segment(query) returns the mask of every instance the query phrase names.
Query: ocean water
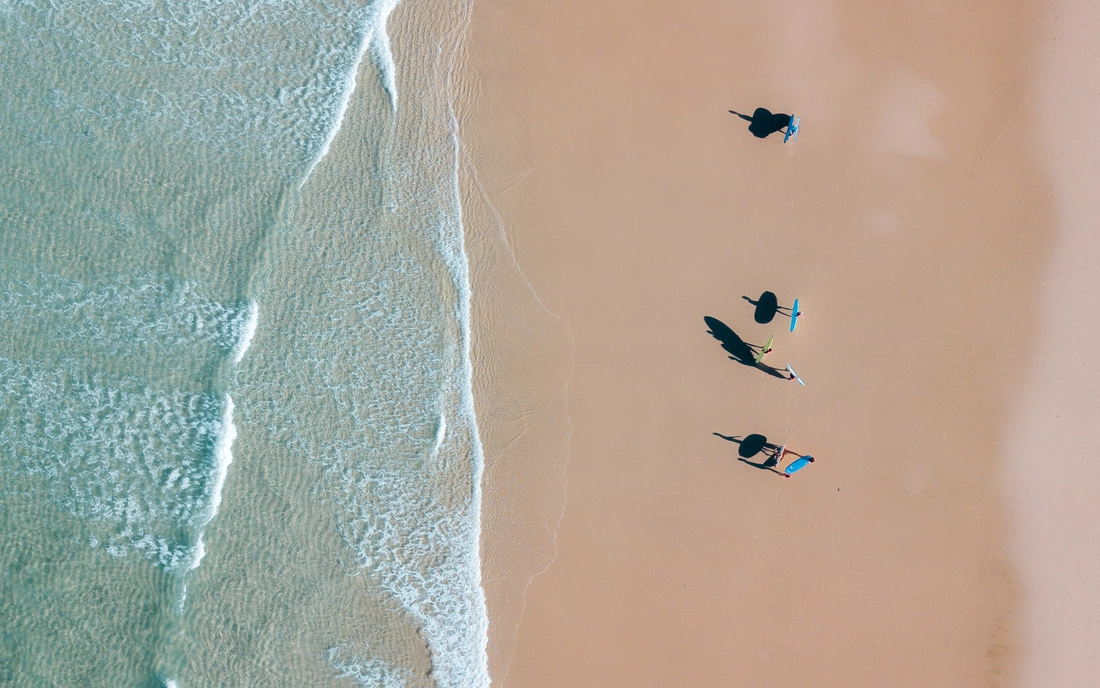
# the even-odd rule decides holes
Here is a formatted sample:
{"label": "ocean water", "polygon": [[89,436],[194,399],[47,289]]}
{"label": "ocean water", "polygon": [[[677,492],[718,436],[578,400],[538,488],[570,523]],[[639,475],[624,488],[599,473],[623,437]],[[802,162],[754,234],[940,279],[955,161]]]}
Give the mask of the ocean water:
{"label": "ocean water", "polygon": [[0,186],[0,567],[0,686],[487,686],[487,622],[478,551],[482,458],[471,394],[469,284],[457,183],[457,127],[451,106],[451,70],[469,11],[466,0],[197,2],[0,0],[0,159],[6,182]]}

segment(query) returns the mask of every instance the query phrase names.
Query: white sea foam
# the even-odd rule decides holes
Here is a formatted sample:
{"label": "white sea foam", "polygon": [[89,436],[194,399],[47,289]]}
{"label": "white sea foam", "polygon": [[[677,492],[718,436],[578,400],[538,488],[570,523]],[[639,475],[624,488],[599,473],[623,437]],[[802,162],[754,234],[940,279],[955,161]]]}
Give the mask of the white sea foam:
{"label": "white sea foam", "polygon": [[[0,316],[13,331],[36,334],[34,349],[52,353],[53,359],[23,362],[0,357],[0,445],[24,472],[44,478],[54,499],[72,514],[110,528],[93,535],[90,542],[117,557],[135,551],[165,569],[192,569],[203,558],[203,541],[189,542],[218,510],[236,431],[232,422],[233,400],[226,393],[220,404],[215,396],[160,389],[145,373],[150,368],[184,372],[231,354],[238,362],[254,334],[258,317],[257,304],[224,305],[202,295],[196,282],[158,280],[149,275],[119,275],[86,283],[28,267],[19,276],[13,271],[0,284]],[[95,372],[97,358],[131,364],[122,373]]]}
{"label": "white sea foam", "polygon": [[233,361],[234,365],[239,364],[250,346],[254,337],[258,323],[258,303],[252,299],[249,303],[247,320],[244,322],[242,332],[233,353]]}
{"label": "white sea foam", "polygon": [[389,15],[401,0],[374,0],[364,9],[365,15],[361,25],[359,41],[355,56],[347,72],[332,121],[323,139],[318,152],[310,162],[297,188],[304,185],[317,165],[327,154],[343,122],[352,96],[356,88],[358,71],[364,55],[370,50],[384,88],[389,96],[392,109],[397,109],[396,69],[386,25]]}
{"label": "white sea foam", "polygon": [[358,655],[351,653],[343,647],[331,647],[327,652],[329,664],[337,671],[338,678],[350,679],[364,688],[405,688],[412,677],[411,671],[400,667],[395,668],[376,658],[364,658]]}
{"label": "white sea foam", "polygon": [[[306,440],[309,454],[325,465],[336,492],[338,530],[354,554],[354,565],[368,572],[417,622],[433,656],[432,678],[443,688],[487,686],[485,612],[478,557],[480,451],[471,438],[476,431],[469,409],[462,406],[461,348],[450,333],[449,318],[421,320],[408,290],[410,283],[433,284],[413,270],[403,269],[403,276],[372,283],[341,282],[332,286],[329,299],[370,314],[366,332],[348,332],[355,344],[343,343],[338,331],[330,329],[303,338],[303,355],[310,355],[310,376],[318,390],[328,390],[333,400],[322,413],[330,422],[325,435]],[[305,417],[287,423],[310,433]],[[334,303],[328,302],[325,312],[342,312]],[[434,348],[441,341],[447,343],[444,350]]]}
{"label": "white sea foam", "polygon": [[[468,622],[474,627],[468,632],[478,653],[473,657],[466,657],[464,685],[489,686],[488,661],[488,619],[481,579],[480,540],[482,522],[482,483],[484,472],[484,455],[478,427],[473,394],[473,372],[471,348],[472,334],[470,319],[471,309],[471,294],[468,259],[465,250],[458,178],[459,144],[457,135],[458,125],[452,108],[447,108],[452,121],[453,166],[452,209],[457,227],[454,237],[454,251],[442,251],[451,270],[457,292],[461,339],[460,386],[457,412],[469,426],[470,460],[473,473],[470,514],[464,541],[468,554],[465,574],[470,577],[474,591]],[[452,659],[457,660],[462,648],[452,647]]]}
{"label": "white sea foam", "polygon": [[[385,149],[385,165],[374,182],[383,188],[382,202],[392,210],[385,228],[366,237],[352,222],[341,252],[347,261],[327,264],[315,303],[319,312],[345,314],[329,327],[314,327],[298,335],[305,375],[317,389],[309,398],[327,394],[333,399],[323,413],[328,422],[325,434],[301,438],[306,452],[325,465],[336,494],[338,530],[354,554],[354,566],[365,571],[415,619],[431,652],[433,682],[442,688],[480,688],[489,685],[487,662],[487,616],[480,575],[479,539],[483,458],[473,406],[470,352],[470,289],[458,193],[457,125],[439,80],[453,56],[439,51],[430,56],[433,66],[409,72],[416,104],[418,116],[394,120],[400,145]],[[298,416],[287,423],[303,430],[311,424]],[[355,198],[325,197],[329,203],[355,203]]]}
{"label": "white sea foam", "polygon": [[[229,467],[232,462],[232,445],[237,435],[236,427],[233,422],[234,403],[230,395],[226,394],[224,398],[223,414],[216,430],[214,446],[214,468],[209,482],[208,505],[206,514],[197,525],[198,531],[186,562],[181,562],[181,568],[184,563],[187,572],[198,568],[206,553],[203,530],[216,516],[220,507],[224,485],[228,474]],[[186,588],[184,588],[178,607],[181,612],[186,598]]]}
{"label": "white sea foam", "polygon": [[15,470],[41,479],[49,496],[70,513],[100,527],[93,534],[96,544],[118,558],[134,551],[167,571],[185,567],[195,560],[194,531],[209,519],[213,498],[219,498],[229,459],[228,447],[233,435],[231,398],[221,402],[210,395],[155,389],[136,379],[115,379],[81,372],[83,366],[75,361],[63,361],[59,364],[18,362],[0,357],[0,449],[11,459],[0,471]]}
{"label": "white sea foam", "polygon": [[216,515],[222,501],[222,492],[227,475],[229,466],[232,462],[232,445],[237,435],[236,427],[233,422],[234,403],[230,395],[226,394],[224,398],[223,415],[217,431],[214,450],[215,466],[211,481],[211,486],[209,496],[209,510],[200,527],[208,524]]}
{"label": "white sea foam", "polygon": [[[186,568],[188,571],[193,570],[198,568],[206,553],[205,545],[201,531],[197,537],[194,545],[192,546]],[[186,595],[186,590],[184,587],[183,596],[180,603],[181,609]]]}
{"label": "white sea foam", "polygon": [[[204,149],[220,160],[263,162],[265,168],[297,181],[305,168],[316,162],[321,144],[334,125],[331,118],[345,86],[362,33],[391,10],[395,0],[374,0],[364,7],[352,0],[237,3],[180,0],[170,3],[75,0],[61,7],[48,0],[22,0],[0,27],[0,40],[12,60],[7,91],[30,93],[37,75],[49,74],[51,87],[38,98],[21,98],[17,115],[20,131],[42,142],[54,141],[62,131],[48,123],[77,121],[82,133],[93,127],[96,135],[123,146],[136,138]],[[376,42],[378,51],[389,45],[383,31]],[[58,59],[59,44],[68,59]],[[383,78],[390,87],[395,80]]]}
{"label": "white sea foam", "polygon": [[379,72],[383,87],[389,96],[392,108],[396,111],[398,97],[396,83],[396,67],[388,33],[386,29],[389,16],[401,0],[375,0],[370,7],[372,14],[369,20],[372,26],[371,52]]}
{"label": "white sea foam", "polygon": [[309,164],[298,186],[299,190],[309,178],[317,165],[327,154],[340,128],[356,86],[358,68],[372,40],[373,32],[369,27],[365,27],[361,37],[355,59],[349,71],[339,102],[334,119],[325,136],[316,155]]}
{"label": "white sea foam", "polygon": [[258,311],[255,303],[224,304],[205,296],[197,283],[190,280],[177,281],[146,274],[118,275],[84,282],[30,267],[15,275],[8,263],[9,273],[0,282],[0,317],[9,331],[37,334],[41,341],[56,350],[74,347],[87,356],[90,347],[104,356],[114,358],[193,359],[204,351],[218,357],[231,351],[242,356],[255,331]]}
{"label": "white sea foam", "polygon": [[[432,653],[432,679],[442,688],[486,686],[486,621],[478,552],[482,459],[471,398],[468,278],[456,192],[456,152],[435,150],[455,123],[438,119],[440,52],[428,45],[422,77],[403,99],[424,97],[426,106],[400,124],[406,151],[391,139],[386,153],[402,159],[369,180],[408,213],[376,239],[392,252],[376,257],[366,249],[341,267],[323,270],[325,299],[311,300],[296,342],[304,377],[275,373],[287,407],[300,402],[282,425],[299,435],[298,454],[326,465],[337,526],[355,562],[418,622]],[[94,2],[77,0],[64,6],[25,0],[0,36],[15,63],[5,77],[49,75],[50,93],[39,102],[20,101],[15,120],[27,142],[67,150],[58,122],[79,122],[75,135],[96,143],[96,156],[153,144],[157,152],[209,151],[210,181],[262,166],[303,182],[328,152],[345,120],[361,61],[368,53],[395,114],[398,102],[396,67],[385,24],[397,0],[372,0],[364,7],[339,3]],[[234,406],[221,381],[201,380],[195,371],[224,370],[210,361],[240,363],[255,332],[259,312],[253,304],[220,304],[191,290],[149,279],[117,289],[82,283],[57,305],[95,295],[76,319],[42,305],[42,289],[14,301],[21,328],[32,332],[56,312],[58,327],[41,336],[55,345],[47,359],[0,361],[0,450],[18,470],[37,477],[63,508],[89,521],[99,545],[118,557],[135,551],[163,568],[181,572],[199,565],[206,551],[203,530],[219,511],[232,456]],[[406,686],[408,670],[345,651],[329,657],[342,676],[365,685]],[[271,401],[256,388],[235,392],[243,414]],[[151,375],[96,366],[136,359]],[[85,358],[63,346],[66,335],[96,349]],[[346,234],[352,247],[363,239],[363,223],[350,223]],[[157,226],[168,246],[179,245],[178,228]],[[14,93],[37,93],[33,79],[8,87]],[[343,210],[363,205],[359,196],[344,199]],[[18,23],[41,28],[24,34],[12,28]],[[165,295],[186,297],[173,308]]]}

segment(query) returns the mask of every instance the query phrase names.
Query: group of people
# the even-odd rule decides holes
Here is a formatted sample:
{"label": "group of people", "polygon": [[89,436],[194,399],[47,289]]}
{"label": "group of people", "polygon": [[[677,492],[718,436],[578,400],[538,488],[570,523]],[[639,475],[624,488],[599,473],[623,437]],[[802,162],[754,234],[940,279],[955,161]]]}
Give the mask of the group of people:
{"label": "group of people", "polygon": [[[814,457],[807,455],[799,455],[781,472],[777,470],[780,463],[788,452],[785,445],[776,445],[768,442],[765,436],[757,434],[750,435],[742,439],[718,434],[723,438],[740,444],[740,460],[756,467],[774,471],[788,478],[809,463],[814,462]],[[798,300],[790,307],[780,306],[774,292],[766,291],[755,301],[745,299],[755,306],[754,320],[760,324],[766,324],[772,321],[777,313],[791,318],[792,333],[798,320],[804,314],[798,309]],[[748,346],[756,352],[755,362],[759,367],[763,360],[772,350],[773,337],[769,337],[768,341],[760,347]],[[762,463],[755,463],[746,460],[761,452],[766,450],[768,458]],[[788,363],[786,367],[789,380],[802,382]]]}
{"label": "group of people", "polygon": [[[716,433],[720,438],[739,443],[739,460],[759,468],[772,471],[788,477],[815,460],[811,455],[800,455],[786,466],[782,472],[776,469],[788,452],[785,444],[777,446],[768,442],[765,436],[753,433],[743,438],[726,436]],[[714,318],[706,317],[706,321],[712,334],[734,358],[747,365],[752,365],[772,375],[805,384],[790,365],[786,364],[786,374],[764,363],[764,358],[771,353],[774,337],[770,337],[761,347],[745,343],[727,326]],[[771,112],[764,108],[757,108],[751,116],[730,109],[731,113],[749,122],[749,131],[759,138],[765,138],[776,132],[784,132],[783,143],[793,142],[798,133],[799,119],[793,115]],[[754,320],[759,324],[769,324],[778,313],[790,317],[790,331],[794,333],[798,320],[804,314],[798,310],[798,298],[791,307],[780,306],[776,295],[770,291],[764,291],[756,301],[744,296],[755,308]],[[747,460],[765,450],[767,457],[763,463],[754,463]]]}
{"label": "group of people", "polygon": [[[780,306],[776,295],[770,291],[764,291],[756,302],[747,297],[743,297],[756,307],[754,318],[757,323],[766,324],[772,321],[777,313],[791,318],[791,331],[794,331],[797,319],[803,316],[803,312],[795,310],[799,304],[797,299],[792,307]],[[772,350],[772,343],[775,337],[770,337],[764,345],[760,346],[748,345],[756,354],[755,361],[759,365]],[[789,364],[786,365],[788,380],[794,381],[800,380]]]}
{"label": "group of people", "polygon": [[[786,364],[787,375],[762,362],[771,351],[772,337],[762,346],[750,345],[740,338],[728,325],[711,316],[705,316],[704,321],[708,327],[708,333],[720,342],[730,358],[744,365],[756,368],[772,376],[805,384],[790,365]],[[753,434],[743,439],[714,433],[721,438],[741,444],[739,460],[755,467],[772,471],[787,477],[815,461],[811,455],[799,455],[781,471],[777,470],[778,465],[788,452],[785,445],[779,446],[768,443],[765,436]],[[782,313],[790,318],[790,329],[792,333],[803,314],[798,308],[798,300],[789,308],[780,306],[774,293],[765,291],[756,302],[749,297],[742,297],[756,307],[755,318],[757,323],[766,324],[772,321],[777,313]],[[746,460],[765,450],[770,454],[764,463],[756,463]]]}

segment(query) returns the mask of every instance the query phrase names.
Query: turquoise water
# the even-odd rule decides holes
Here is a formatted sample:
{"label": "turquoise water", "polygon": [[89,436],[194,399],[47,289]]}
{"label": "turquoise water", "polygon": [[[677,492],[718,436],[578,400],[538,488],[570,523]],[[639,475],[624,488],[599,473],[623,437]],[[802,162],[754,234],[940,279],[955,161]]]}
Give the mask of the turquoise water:
{"label": "turquoise water", "polygon": [[355,3],[269,2],[0,2],[1,161],[7,183],[0,187],[0,567],[0,685],[161,686],[486,686],[486,622],[478,555],[481,455],[470,390],[469,290],[456,176],[456,129],[448,92],[452,61],[469,10],[464,2],[424,1],[396,8],[394,0]]}

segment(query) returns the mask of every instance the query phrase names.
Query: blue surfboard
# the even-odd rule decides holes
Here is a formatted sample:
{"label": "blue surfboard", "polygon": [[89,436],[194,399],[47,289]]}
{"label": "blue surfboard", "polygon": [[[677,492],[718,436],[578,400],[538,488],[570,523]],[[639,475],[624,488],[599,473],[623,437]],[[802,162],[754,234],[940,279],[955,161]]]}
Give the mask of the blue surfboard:
{"label": "blue surfboard", "polygon": [[797,324],[797,318],[799,314],[798,305],[799,307],[799,300],[796,298],[794,301],[792,309],[791,309],[790,332],[794,332]]}
{"label": "blue surfboard", "polygon": [[799,130],[800,118],[793,115],[791,115],[783,141],[784,144],[790,139],[792,143],[796,140]]}
{"label": "blue surfboard", "polygon": [[800,470],[811,463],[813,460],[812,456],[807,455],[799,458],[789,464],[784,470],[785,474],[789,476]]}

